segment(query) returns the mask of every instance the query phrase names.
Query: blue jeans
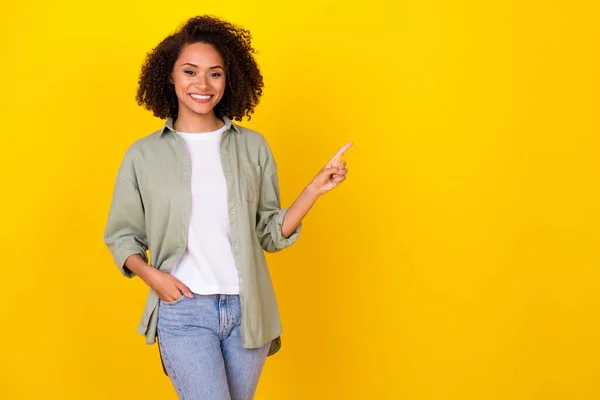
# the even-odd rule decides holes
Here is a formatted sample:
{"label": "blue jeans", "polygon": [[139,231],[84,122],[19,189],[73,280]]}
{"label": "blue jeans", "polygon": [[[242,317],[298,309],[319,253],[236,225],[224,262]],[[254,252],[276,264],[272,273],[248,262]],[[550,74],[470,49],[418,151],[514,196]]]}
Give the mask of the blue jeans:
{"label": "blue jeans", "polygon": [[185,400],[251,400],[254,396],[263,367],[270,347],[270,342],[259,348],[247,349],[242,347],[240,334],[241,312],[239,295],[216,294],[206,295],[194,293],[193,299],[183,296],[172,302],[159,302],[157,327],[160,352],[168,375],[180,399]]}

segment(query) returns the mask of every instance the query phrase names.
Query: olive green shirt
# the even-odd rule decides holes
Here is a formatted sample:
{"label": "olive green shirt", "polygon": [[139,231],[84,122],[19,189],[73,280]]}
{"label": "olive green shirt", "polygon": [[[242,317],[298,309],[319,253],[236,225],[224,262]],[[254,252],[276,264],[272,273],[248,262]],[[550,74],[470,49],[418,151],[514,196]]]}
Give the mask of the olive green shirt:
{"label": "olive green shirt", "polygon": [[[230,234],[233,254],[239,278],[239,292],[242,317],[241,328],[242,346],[246,348],[258,348],[271,341],[269,355],[275,354],[281,346],[280,335],[282,331],[276,298],[264,252],[278,252],[297,241],[302,224],[286,239],[281,230],[287,208],[280,209],[280,196],[276,163],[269,146],[262,134],[232,123],[230,119],[223,117],[226,127],[220,142],[220,156],[227,187]],[[169,273],[182,255],[187,245],[191,207],[191,167],[189,154],[184,141],[173,129],[173,119],[169,118],[161,129],[137,140],[126,151],[118,172],[104,236],[104,241],[121,273],[130,278],[136,275],[124,265],[130,255],[139,254],[154,268]],[[159,295],[150,289],[137,331],[146,337],[146,344],[155,344]],[[148,261],[146,249],[151,257]]]}

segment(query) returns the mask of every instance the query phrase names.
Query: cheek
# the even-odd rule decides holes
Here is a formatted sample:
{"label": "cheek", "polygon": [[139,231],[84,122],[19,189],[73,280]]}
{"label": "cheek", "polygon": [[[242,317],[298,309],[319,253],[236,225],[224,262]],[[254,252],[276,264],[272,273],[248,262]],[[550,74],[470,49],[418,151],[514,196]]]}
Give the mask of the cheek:
{"label": "cheek", "polygon": [[179,78],[179,79],[175,80],[175,89],[177,97],[182,101],[186,101],[191,100],[187,94],[190,90],[190,83],[188,80]]}
{"label": "cheek", "polygon": [[226,79],[224,78],[222,79],[220,79],[217,83],[216,81],[216,86],[220,92],[224,92],[226,85]]}
{"label": "cheek", "polygon": [[191,82],[191,81],[188,77],[180,75],[177,75],[174,80],[175,84],[175,85],[178,89],[179,90],[186,90],[189,86]]}
{"label": "cheek", "polygon": [[182,86],[181,82],[177,79],[176,79],[174,80],[173,81],[173,85],[176,93],[179,94],[182,90]]}
{"label": "cheek", "polygon": [[220,95],[220,97],[222,97],[224,93],[226,87],[226,83],[224,79],[223,81],[219,82],[217,86],[217,89]]}
{"label": "cheek", "polygon": [[188,96],[187,95],[187,90],[185,87],[181,86],[176,86],[176,94],[179,100],[182,101],[187,101]]}

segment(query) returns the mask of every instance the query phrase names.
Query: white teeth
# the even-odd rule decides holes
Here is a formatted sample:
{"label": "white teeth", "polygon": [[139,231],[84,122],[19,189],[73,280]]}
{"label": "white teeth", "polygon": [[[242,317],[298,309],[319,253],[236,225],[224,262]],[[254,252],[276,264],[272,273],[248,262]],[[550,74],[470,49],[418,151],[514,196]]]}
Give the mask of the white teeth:
{"label": "white teeth", "polygon": [[204,95],[190,94],[190,96],[196,99],[207,100],[211,98],[213,96],[209,95]]}

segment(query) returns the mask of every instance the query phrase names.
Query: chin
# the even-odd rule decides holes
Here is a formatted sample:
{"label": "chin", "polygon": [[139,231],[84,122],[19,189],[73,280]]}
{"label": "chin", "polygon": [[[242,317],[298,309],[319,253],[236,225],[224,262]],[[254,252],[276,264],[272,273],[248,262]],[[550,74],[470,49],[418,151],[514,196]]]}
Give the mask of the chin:
{"label": "chin", "polygon": [[196,104],[196,106],[191,108],[195,113],[202,115],[210,114],[213,112],[214,108],[214,106],[210,105],[200,106],[199,108]]}

